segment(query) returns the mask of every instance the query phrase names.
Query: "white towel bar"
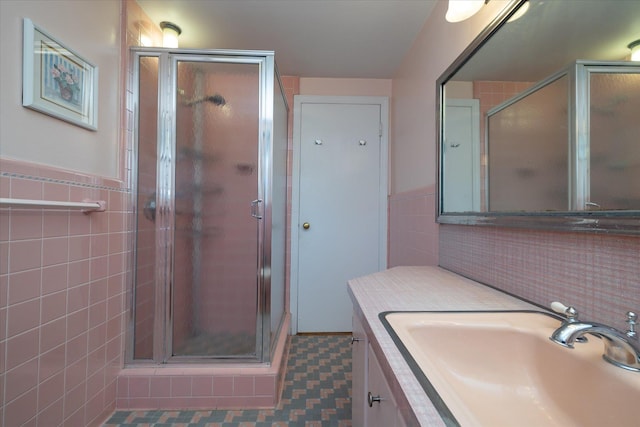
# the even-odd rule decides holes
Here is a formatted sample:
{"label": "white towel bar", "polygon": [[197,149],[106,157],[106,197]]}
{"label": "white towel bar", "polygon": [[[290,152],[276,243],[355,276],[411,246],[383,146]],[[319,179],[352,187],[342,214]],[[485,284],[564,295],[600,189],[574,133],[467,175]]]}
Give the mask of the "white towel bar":
{"label": "white towel bar", "polygon": [[97,201],[70,202],[38,200],[22,199],[0,198],[0,208],[32,208],[55,209],[79,209],[86,213],[95,212],[101,212],[106,210],[106,202],[101,200]]}

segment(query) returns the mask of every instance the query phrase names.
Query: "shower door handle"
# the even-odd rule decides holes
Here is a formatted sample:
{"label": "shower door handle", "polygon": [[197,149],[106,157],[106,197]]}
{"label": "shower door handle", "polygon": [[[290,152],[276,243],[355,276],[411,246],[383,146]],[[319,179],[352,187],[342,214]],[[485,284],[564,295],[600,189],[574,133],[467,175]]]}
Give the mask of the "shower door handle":
{"label": "shower door handle", "polygon": [[257,219],[262,219],[263,217],[261,213],[260,212],[260,204],[262,203],[262,199],[257,199],[251,202],[251,216]]}
{"label": "shower door handle", "polygon": [[156,216],[156,194],[155,192],[149,196],[146,201],[143,208],[143,211],[145,218],[152,222],[155,222]]}

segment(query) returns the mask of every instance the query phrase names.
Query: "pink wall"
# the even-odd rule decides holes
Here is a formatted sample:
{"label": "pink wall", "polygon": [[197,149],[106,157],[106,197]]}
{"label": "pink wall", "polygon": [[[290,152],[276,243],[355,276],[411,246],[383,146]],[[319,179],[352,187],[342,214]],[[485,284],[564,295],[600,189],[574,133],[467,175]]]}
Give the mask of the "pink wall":
{"label": "pink wall", "polygon": [[[552,232],[548,231],[448,225],[439,225],[439,265],[545,306],[555,299],[577,305],[584,318],[598,320],[621,327],[625,310],[640,311],[640,238],[636,237],[599,234]],[[506,3],[493,0],[484,7],[479,14],[461,23],[452,24],[445,22],[446,1],[439,2],[394,78],[392,112],[394,127],[392,142],[392,207],[405,196],[414,197],[412,191],[429,195],[435,182],[435,82],[440,75]],[[406,233],[404,238],[392,244],[390,257],[396,265],[414,263],[413,240]],[[415,207],[408,205],[391,211],[391,236],[400,234],[399,216],[413,215]],[[425,212],[435,212],[435,198],[428,198]],[[430,220],[425,214],[421,219],[423,228]]]}
{"label": "pink wall", "polygon": [[0,374],[1,424],[6,426],[33,425],[98,425],[115,409],[116,379],[122,365],[125,299],[124,295],[127,259],[126,205],[128,195],[120,182],[62,170],[1,159],[0,197],[64,201],[81,201],[86,198],[107,201],[107,211],[86,215],[79,211],[23,210],[0,210]]}
{"label": "pink wall", "polygon": [[[0,128],[0,197],[61,201],[80,201],[87,198],[107,201],[107,210],[86,215],[79,211],[31,209],[0,209],[0,426],[48,426],[52,425],[99,426],[115,408],[117,377],[123,362],[125,287],[127,268],[127,189],[125,185],[124,151],[120,144],[120,37],[120,0],[112,0],[95,3],[70,1],[48,2],[0,1],[1,52],[3,63],[14,65],[4,68],[0,82],[2,121]],[[96,64],[100,70],[98,131],[92,132],[21,106],[22,17],[27,17]]]}
{"label": "pink wall", "polygon": [[[96,2],[78,2],[74,0],[41,1],[1,0],[0,5],[0,49],[3,67],[0,82],[2,121],[0,128],[0,157],[52,166],[62,169],[117,179],[123,178],[124,153],[120,144],[118,120],[121,97],[116,88],[120,85],[119,60],[120,0],[108,0]],[[99,69],[98,90],[98,131],[92,132],[22,106],[22,82],[23,18],[30,18],[32,22],[72,49]]]}
{"label": "pink wall", "polygon": [[423,188],[392,195],[389,199],[389,244],[388,267],[415,265],[437,265],[438,259],[438,227],[435,221],[435,199],[437,195],[435,186]]}
{"label": "pink wall", "polygon": [[[391,96],[392,90],[391,79],[368,79],[346,78],[300,78],[300,94],[305,95],[334,96]],[[293,103],[289,106],[293,109]]]}
{"label": "pink wall", "polygon": [[436,182],[435,118],[436,80],[444,70],[490,19],[507,2],[494,0],[464,24],[448,24],[444,18],[448,2],[441,1],[436,6],[392,80],[390,155],[389,239],[389,266],[406,265],[436,265],[438,261],[438,226],[435,222]]}

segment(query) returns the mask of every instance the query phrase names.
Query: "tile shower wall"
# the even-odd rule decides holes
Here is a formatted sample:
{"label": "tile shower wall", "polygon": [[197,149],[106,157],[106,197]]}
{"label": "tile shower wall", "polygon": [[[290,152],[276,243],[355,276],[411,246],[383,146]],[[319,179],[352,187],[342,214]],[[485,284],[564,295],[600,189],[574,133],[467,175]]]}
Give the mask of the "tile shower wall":
{"label": "tile shower wall", "polygon": [[462,275],[503,290],[545,307],[555,300],[576,306],[582,318],[607,323],[624,330],[625,311],[640,311],[640,237],[582,233],[571,233],[531,230],[447,225],[440,225],[440,265]]}
{"label": "tile shower wall", "polygon": [[[236,407],[273,407],[278,397],[278,392],[282,386],[282,367],[279,362],[287,359],[283,354],[285,350],[286,334],[281,334],[272,367],[267,369],[253,365],[226,367],[206,367],[200,366],[163,368],[153,367],[126,368],[120,372],[117,388],[117,407],[122,409],[141,408],[163,408],[168,409],[187,408]],[[128,64],[128,47],[145,45],[158,46],[161,42],[161,35],[158,29],[134,0],[126,0],[124,14],[126,33],[123,43],[123,73],[129,77],[126,93],[127,107],[124,112],[123,121],[128,124],[126,134],[128,157],[132,158],[133,142],[132,75],[131,68]],[[299,93],[299,79],[295,77],[282,77],[289,105],[293,106],[293,95]],[[290,110],[289,151],[292,146],[292,123]],[[291,207],[287,208],[289,223]],[[287,251],[287,264],[290,258]],[[289,195],[291,190],[291,185],[289,181]],[[288,293],[286,297],[288,311]],[[289,252],[290,245],[286,244]],[[291,176],[290,169],[287,176]]]}
{"label": "tile shower wall", "polygon": [[126,195],[120,182],[2,159],[0,179],[0,197],[59,201],[106,200],[107,211],[86,215],[79,211],[30,209],[0,209],[0,400],[2,404],[0,424],[8,426],[31,425],[98,425],[115,409],[116,379],[122,365],[124,308],[124,289],[127,253],[126,244]]}

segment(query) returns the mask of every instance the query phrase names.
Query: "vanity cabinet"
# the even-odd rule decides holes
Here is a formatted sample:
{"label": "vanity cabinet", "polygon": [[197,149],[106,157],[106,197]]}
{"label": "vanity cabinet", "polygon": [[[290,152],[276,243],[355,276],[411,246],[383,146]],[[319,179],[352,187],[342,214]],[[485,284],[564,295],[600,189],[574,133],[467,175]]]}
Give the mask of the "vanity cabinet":
{"label": "vanity cabinet", "polygon": [[367,356],[369,343],[361,323],[357,316],[353,316],[352,325],[353,329],[352,354],[352,424],[354,427],[361,426],[366,426],[367,390],[367,364],[368,366]]}
{"label": "vanity cabinet", "polygon": [[354,315],[353,320],[352,374],[352,425],[360,427],[405,427],[405,424],[399,412],[390,387],[384,376],[382,369],[372,349],[361,322],[358,317]]}

